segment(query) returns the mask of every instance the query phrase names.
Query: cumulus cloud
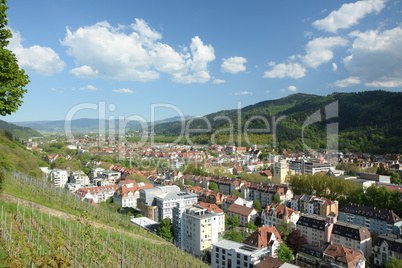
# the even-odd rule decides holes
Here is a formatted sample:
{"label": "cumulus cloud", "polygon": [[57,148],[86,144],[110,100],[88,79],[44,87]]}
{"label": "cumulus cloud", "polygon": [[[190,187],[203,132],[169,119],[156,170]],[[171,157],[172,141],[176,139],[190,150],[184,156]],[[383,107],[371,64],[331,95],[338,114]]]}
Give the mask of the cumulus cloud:
{"label": "cumulus cloud", "polygon": [[92,85],[88,85],[86,86],[78,89],[83,91],[84,90],[95,91],[100,90]]}
{"label": "cumulus cloud", "polygon": [[298,90],[296,87],[297,86],[289,86],[288,89],[289,91],[293,91],[294,92]]}
{"label": "cumulus cloud", "polygon": [[65,69],[66,63],[62,61],[56,52],[52,49],[48,47],[43,47],[35,45],[25,49],[22,45],[22,39],[20,33],[12,30],[13,37],[11,39],[8,47],[16,56],[19,65],[27,71],[31,71],[37,74],[47,76],[51,76]]}
{"label": "cumulus cloud", "polygon": [[338,80],[331,84],[332,85],[330,86],[343,88],[356,85],[361,83],[360,79],[357,77],[349,77],[343,80]]}
{"label": "cumulus cloud", "polygon": [[112,92],[121,93],[127,93],[131,94],[135,93],[134,91],[129,89],[123,88],[121,89],[116,89],[112,90]]}
{"label": "cumulus cloud", "polygon": [[241,91],[243,92],[234,93],[234,95],[252,95],[252,92],[246,91]]}
{"label": "cumulus cloud", "polygon": [[316,21],[312,24],[315,28],[333,33],[336,33],[338,29],[347,29],[354,25],[358,24],[359,21],[369,14],[373,13],[377,13],[381,11],[385,6],[386,0],[366,0],[362,1],[358,1],[354,3],[350,3],[344,4],[337,10],[331,12],[326,18]]}
{"label": "cumulus cloud", "polygon": [[215,84],[221,84],[227,82],[225,80],[219,79],[214,79],[213,82]]}
{"label": "cumulus cloud", "polygon": [[242,57],[231,57],[227,59],[223,59],[223,62],[221,66],[221,72],[226,73],[230,73],[234,74],[240,72],[242,72],[246,70],[246,67],[243,65],[248,62],[247,61],[246,58]]}
{"label": "cumulus cloud", "polygon": [[98,77],[110,79],[147,82],[160,78],[160,71],[172,75],[173,81],[181,83],[203,83],[210,80],[208,69],[208,64],[215,59],[214,50],[211,45],[204,45],[201,39],[197,36],[192,39],[189,50],[186,46],[182,51],[178,52],[168,45],[161,42],[162,35],[153,29],[143,20],[135,18],[135,23],[128,26],[113,27],[106,21],[97,23],[91,26],[80,27],[75,32],[68,29],[62,45],[68,47],[67,52],[70,56],[74,57],[77,67],[69,72],[80,78],[89,78]]}
{"label": "cumulus cloud", "polygon": [[265,78],[280,78],[289,77],[297,79],[305,76],[306,71],[307,72],[306,68],[299,63],[289,62],[291,63],[284,63],[276,64],[272,62],[268,65],[273,66],[272,70],[268,71],[265,72],[263,76]]}
{"label": "cumulus cloud", "polygon": [[334,55],[332,49],[338,46],[345,46],[348,44],[348,40],[338,36],[333,37],[320,37],[310,41],[308,43],[306,46],[306,55],[301,56],[302,61],[306,67],[316,68],[320,65],[324,63],[328,62],[333,59]]}
{"label": "cumulus cloud", "polygon": [[364,32],[354,32],[349,35],[354,39],[352,46],[349,50],[350,55],[347,56],[343,61],[346,69],[350,72],[352,76],[358,77],[362,80],[369,86],[394,87],[400,85],[402,74],[402,55],[399,50],[402,46],[402,27],[397,27],[393,29],[383,31],[375,30],[371,30]]}
{"label": "cumulus cloud", "polygon": [[336,63],[332,63],[332,69],[335,73],[338,69],[338,67]]}

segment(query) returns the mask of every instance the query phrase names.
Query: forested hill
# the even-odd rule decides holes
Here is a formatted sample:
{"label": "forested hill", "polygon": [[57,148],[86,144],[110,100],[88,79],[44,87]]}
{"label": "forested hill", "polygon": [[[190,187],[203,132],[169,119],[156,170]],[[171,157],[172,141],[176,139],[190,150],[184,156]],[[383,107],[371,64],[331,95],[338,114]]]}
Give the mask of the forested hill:
{"label": "forested hill", "polygon": [[42,134],[35,130],[31,128],[27,127],[18,126],[14,124],[6,122],[7,121],[0,120],[0,129],[2,129],[6,131],[11,133],[14,137],[21,139],[25,139],[33,137],[42,137]]}
{"label": "forested hill", "polygon": [[[193,134],[192,141],[202,143],[210,143],[211,135],[215,135],[215,140],[222,141],[229,141],[229,132],[222,129],[234,128],[235,144],[239,120],[243,133],[245,123],[248,129],[258,129],[267,128],[261,119],[248,120],[255,116],[266,119],[270,124],[270,133],[251,135],[250,142],[271,147],[272,129],[272,120],[281,116],[285,116],[284,120],[279,121],[276,131],[277,136],[277,148],[300,150],[305,148],[302,144],[302,127],[304,122],[317,111],[321,110],[321,121],[311,125],[304,130],[304,136],[305,144],[314,149],[326,149],[326,124],[335,122],[339,124],[339,149],[346,151],[374,153],[402,153],[402,93],[378,90],[355,93],[336,93],[326,96],[311,95],[298,93],[280,99],[265,101],[242,108],[241,111],[235,110],[228,110],[206,115],[207,121],[211,123],[212,131],[207,133]],[[182,125],[181,121],[167,124],[160,124],[155,127],[156,135],[171,136],[179,136]],[[325,106],[338,101],[338,108],[333,119],[326,120]],[[207,129],[206,120],[192,120],[189,129]]]}

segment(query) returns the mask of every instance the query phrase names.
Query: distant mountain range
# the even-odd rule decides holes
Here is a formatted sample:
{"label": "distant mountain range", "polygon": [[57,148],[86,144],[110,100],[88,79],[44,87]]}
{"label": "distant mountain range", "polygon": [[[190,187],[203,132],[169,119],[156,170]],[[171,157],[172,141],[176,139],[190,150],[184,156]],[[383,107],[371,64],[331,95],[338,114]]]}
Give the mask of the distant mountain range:
{"label": "distant mountain range", "polygon": [[[231,135],[239,136],[239,130],[243,133],[245,128],[254,130],[254,137],[251,133],[251,143],[262,145],[274,149],[285,149],[304,150],[308,146],[315,149],[326,149],[328,139],[327,134],[327,128],[335,125],[335,130],[339,131],[338,140],[338,149],[344,151],[378,153],[402,153],[402,93],[378,90],[353,93],[335,93],[325,96],[298,93],[280,99],[264,101],[240,109],[226,110],[206,115],[202,119],[186,116],[183,121],[179,116],[155,122],[155,135],[161,137],[176,137],[182,134],[183,126],[187,126],[190,130],[201,130],[190,133],[193,142],[206,144],[212,142],[212,137],[216,138],[216,143],[225,144]],[[64,133],[65,120],[52,121],[15,122],[19,126],[32,128],[41,132],[57,132]],[[96,119],[76,119],[71,121],[72,132],[99,132],[100,121]],[[141,124],[137,122],[130,122],[126,127],[126,131],[141,129]],[[106,130],[113,124],[118,130],[119,122],[105,121],[103,126]],[[274,131],[277,142],[275,148],[271,147]],[[271,122],[280,118],[276,125]],[[261,130],[260,134],[255,134],[256,130]],[[239,139],[235,138],[235,145]],[[240,134],[244,139],[245,134]]]}
{"label": "distant mountain range", "polygon": [[[41,132],[48,133],[65,133],[65,124],[71,127],[72,132],[79,133],[98,132],[100,127],[108,130],[109,126],[114,126],[115,130],[117,131],[120,125],[124,124],[124,122],[120,122],[116,119],[114,122],[110,120],[88,119],[82,118],[84,119],[74,119],[70,121],[61,120],[49,121],[37,121],[15,122],[13,123],[19,126],[31,128]],[[142,129],[142,124],[136,121],[131,121],[126,126],[127,131],[133,130],[137,130]],[[176,116],[178,117],[174,117],[156,121],[155,125],[157,124],[173,122],[179,122],[183,118]],[[190,116],[185,116],[183,119],[185,120],[190,118]],[[152,125],[148,122],[146,122],[148,126]]]}
{"label": "distant mountain range", "polygon": [[33,137],[42,137],[42,134],[35,130],[31,128],[27,127],[19,126],[11,123],[5,122],[7,121],[0,120],[0,129],[2,129],[10,133],[15,137],[21,139],[25,139]]}
{"label": "distant mountain range", "polygon": [[[238,134],[238,129],[244,130],[245,126],[249,129],[267,129],[265,122],[269,123],[269,133],[274,133],[272,121],[284,115],[284,119],[279,121],[276,127],[277,148],[289,148],[297,150],[305,150],[305,144],[312,148],[319,149],[325,149],[327,145],[327,127],[331,127],[331,123],[337,123],[339,150],[358,152],[385,153],[402,153],[402,93],[378,90],[355,93],[334,93],[327,96],[321,96],[297,93],[280,99],[265,101],[245,107],[238,111],[237,109],[221,111],[207,115],[203,119],[197,120],[191,119],[190,129],[207,129],[206,120],[210,123],[211,131],[197,134],[193,134],[193,142],[211,142],[211,134],[221,132],[216,136],[230,135],[227,130],[231,128],[234,130],[234,135]],[[155,135],[178,136],[183,125],[180,121],[167,124],[160,124],[155,127]],[[270,143],[263,141],[272,138],[268,135],[260,134],[254,139],[258,144]],[[304,133],[304,144],[302,138]]]}

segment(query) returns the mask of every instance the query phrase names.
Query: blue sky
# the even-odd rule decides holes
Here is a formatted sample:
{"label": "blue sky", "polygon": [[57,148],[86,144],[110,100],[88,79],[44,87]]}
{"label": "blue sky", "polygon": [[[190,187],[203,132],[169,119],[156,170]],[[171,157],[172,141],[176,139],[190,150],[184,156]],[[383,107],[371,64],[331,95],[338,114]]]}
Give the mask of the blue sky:
{"label": "blue sky", "polygon": [[280,98],[297,92],[324,95],[334,92],[349,92],[382,89],[392,91],[402,91],[402,2],[393,0],[335,1],[312,0],[308,1],[178,1],[174,0],[146,1],[119,0],[115,1],[91,0],[9,0],[8,5],[9,26],[14,35],[9,47],[17,56],[20,66],[26,70],[31,79],[23,104],[15,114],[1,118],[10,122],[46,120],[59,120],[67,118],[127,117],[132,116],[149,120],[153,116],[158,119],[182,115],[200,116],[221,110],[234,109],[266,100]]}

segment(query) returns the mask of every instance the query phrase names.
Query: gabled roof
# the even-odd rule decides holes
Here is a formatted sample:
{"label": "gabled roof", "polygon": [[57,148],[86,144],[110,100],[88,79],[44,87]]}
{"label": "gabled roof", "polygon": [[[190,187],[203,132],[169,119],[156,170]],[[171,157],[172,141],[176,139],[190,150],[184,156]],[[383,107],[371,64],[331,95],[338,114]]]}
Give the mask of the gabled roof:
{"label": "gabled roof", "polygon": [[353,250],[337,244],[331,244],[325,251],[323,255],[328,256],[335,260],[335,261],[343,263],[347,265],[347,267],[355,267],[355,264],[361,260],[365,260],[365,259],[362,253]]}
{"label": "gabled roof", "polygon": [[391,251],[395,252],[402,253],[402,240],[400,236],[391,234],[382,234],[384,235],[379,235],[377,239],[375,240],[374,245],[375,246],[380,246],[385,242],[388,246],[388,250]]}
{"label": "gabled roof", "polygon": [[256,210],[255,209],[240,205],[234,204],[233,204],[228,208],[228,212],[232,212],[232,213],[240,215],[247,216],[251,215],[252,212]]}
{"label": "gabled roof", "polygon": [[202,202],[200,201],[195,204],[196,205],[203,208],[208,209],[206,210],[216,213],[220,213],[224,211],[217,206],[218,205]]}
{"label": "gabled roof", "polygon": [[300,214],[300,213],[290,208],[287,208],[286,206],[278,204],[271,204],[273,205],[268,205],[264,211],[266,214],[271,215],[276,214],[276,217],[281,219],[284,218],[286,212],[286,214],[288,219],[290,218],[292,214]]}
{"label": "gabled roof", "polygon": [[340,212],[349,213],[355,215],[362,216],[368,218],[377,219],[375,220],[385,221],[389,224],[394,224],[394,223],[402,221],[402,219],[395,214],[392,210],[387,210],[374,207],[375,208],[372,207],[361,205],[351,203],[347,203],[340,211]]}
{"label": "gabled roof", "polygon": [[276,241],[281,242],[282,240],[281,236],[275,226],[272,227],[268,226],[264,226],[259,228],[243,241],[243,243],[252,246],[260,248],[264,248],[268,247],[271,243],[272,242]]}

